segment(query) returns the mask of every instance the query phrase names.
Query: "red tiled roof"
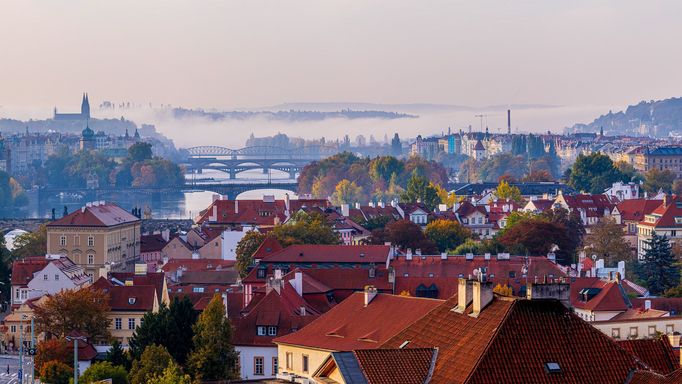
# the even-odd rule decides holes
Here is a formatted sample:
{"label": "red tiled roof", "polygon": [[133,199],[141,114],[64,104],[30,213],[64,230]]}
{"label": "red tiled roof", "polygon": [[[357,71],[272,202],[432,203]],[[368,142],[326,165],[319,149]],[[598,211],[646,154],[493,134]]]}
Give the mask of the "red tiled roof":
{"label": "red tiled roof", "polygon": [[[200,215],[196,221],[199,224],[208,223],[222,225],[244,225],[271,226],[275,225],[275,217],[281,223],[286,220],[286,206],[284,200],[277,200],[269,202],[261,200],[216,200],[204,211]],[[295,212],[305,206],[329,206],[329,201],[320,199],[314,200],[290,200],[290,212]]]}
{"label": "red tiled roof", "polygon": [[616,341],[620,346],[641,360],[650,368],[658,373],[665,375],[671,373],[680,368],[680,361],[676,356],[670,343],[667,336],[663,336],[657,339],[646,339],[622,340]]}
{"label": "red tiled roof", "polygon": [[182,273],[182,275],[177,277],[178,282],[177,283],[181,285],[194,284],[206,284],[230,286],[236,284],[239,278],[239,274],[236,270],[230,269],[224,269],[222,270],[186,271]]}
{"label": "red tiled roof", "polygon": [[130,272],[110,272],[109,274],[110,278],[114,278],[124,283],[127,281],[131,281],[133,286],[154,286],[156,289],[158,298],[160,301],[164,290],[165,275],[161,272],[148,272],[145,274],[137,274]]}
{"label": "red tiled roof", "polygon": [[142,235],[140,239],[140,252],[143,253],[160,252],[167,244],[167,243],[161,234],[153,234],[151,235]]}
{"label": "red tiled roof", "polygon": [[682,383],[682,369],[678,369],[678,370],[670,374],[664,376],[654,372],[646,371],[638,371],[634,372],[631,380],[626,384],[678,384]]}
{"label": "red tiled roof", "polygon": [[112,311],[150,311],[154,309],[155,297],[158,304],[158,299],[156,295],[156,288],[150,285],[130,286],[121,286],[115,285],[101,276],[92,286],[95,289],[100,289],[106,292],[109,296],[109,305]]}
{"label": "red tiled roof", "polygon": [[101,205],[86,206],[73,212],[62,218],[47,224],[48,227],[67,226],[108,227],[132,223],[141,221],[139,219],[120,207],[112,203],[106,203]]}
{"label": "red tiled roof", "polygon": [[676,223],[676,218],[682,217],[682,196],[673,196],[672,198],[668,198],[666,205],[661,204],[650,213],[657,217],[655,223],[651,223],[646,221],[642,221],[638,224],[654,227],[658,227],[673,228],[682,227],[682,224]]}
{"label": "red tiled roof", "polygon": [[531,200],[528,204],[533,203],[533,206],[534,204],[536,210],[543,212],[551,208],[552,208],[553,204],[554,204],[554,200],[544,199],[538,199],[534,200]]}
{"label": "red tiled roof", "polygon": [[641,298],[638,297],[630,299],[633,306],[633,308],[644,308],[647,300],[651,301],[651,308],[655,310],[661,310],[671,312],[672,315],[682,315],[682,298],[673,298],[657,297]]}
{"label": "red tiled roof", "polygon": [[431,348],[411,348],[406,349],[368,349],[352,351],[366,379],[368,384],[393,384],[397,383],[406,384],[422,384],[427,382],[430,373],[433,360],[437,355],[436,349]]}
{"label": "red tiled roof", "polygon": [[[626,311],[628,308],[628,304],[626,301],[625,292],[621,290],[619,284],[615,281],[608,281],[600,279],[596,277],[587,277],[583,278],[576,278],[571,280],[570,289],[570,299],[572,307],[593,311]],[[584,301],[580,294],[582,289],[595,289],[600,291],[596,295],[587,301]]]}
{"label": "red tiled roof", "polygon": [[488,217],[488,213],[483,205],[474,205],[468,201],[463,201],[456,211],[460,218],[467,217],[476,212],[478,212]]}
{"label": "red tiled roof", "polygon": [[384,342],[441,304],[441,300],[379,294],[365,307],[364,302],[364,293],[359,292],[352,295],[316,320],[297,332],[275,339],[276,343],[305,346],[334,351],[349,351],[359,349],[371,349],[380,347]]}
{"label": "red tiled roof", "polygon": [[283,249],[282,245],[279,242],[274,236],[267,236],[261,245],[256,250],[253,255],[254,260],[259,260],[271,254]]}
{"label": "red tiled roof", "polygon": [[562,195],[564,200],[570,209],[581,209],[585,211],[586,216],[591,217],[603,217],[607,209],[609,213],[617,206],[611,201],[607,195],[601,194],[577,194],[575,195]]}
{"label": "red tiled roof", "polygon": [[229,269],[233,268],[236,262],[233,260],[211,259],[170,259],[161,269],[168,274],[178,270],[179,268],[183,268],[187,271],[198,271],[222,269]]}
{"label": "red tiled roof", "polygon": [[[438,357],[431,381],[432,384],[449,383],[623,383],[632,370],[645,367],[608,337],[572,313],[556,300],[522,300],[495,296],[490,304],[476,317],[470,316],[472,305],[468,306],[463,314],[451,311],[457,304],[457,298],[453,297],[437,308],[382,345],[382,348],[397,348],[408,341],[406,348],[439,348]],[[551,362],[558,363],[562,373],[548,373],[544,365]]]}
{"label": "red tiled roof", "polygon": [[358,263],[385,263],[389,255],[390,247],[383,245],[292,245],[266,257],[260,262],[271,263]]}
{"label": "red tiled roof", "polygon": [[22,286],[26,285],[33,278],[34,274],[45,268],[49,261],[44,257],[30,257],[23,259],[13,261],[12,268],[11,285]]}
{"label": "red tiled roof", "polygon": [[621,202],[616,206],[624,221],[639,221],[643,220],[645,215],[649,214],[654,211],[657,207],[661,205],[662,200],[636,199],[629,199]]}

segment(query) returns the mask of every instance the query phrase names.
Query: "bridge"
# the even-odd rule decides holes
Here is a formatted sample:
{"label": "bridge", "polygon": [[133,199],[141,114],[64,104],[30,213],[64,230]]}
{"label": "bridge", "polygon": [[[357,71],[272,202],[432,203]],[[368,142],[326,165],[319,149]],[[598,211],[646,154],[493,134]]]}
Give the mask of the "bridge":
{"label": "bridge", "polygon": [[289,174],[290,179],[295,179],[297,174],[309,163],[335,154],[339,152],[338,147],[321,146],[309,146],[292,149],[269,146],[255,146],[238,149],[233,149],[217,146],[202,146],[187,148],[188,155],[187,160],[183,163],[189,173],[200,174],[205,170],[217,170],[228,174],[230,179],[237,179],[237,174],[246,171],[260,168],[265,175],[271,170],[278,170]]}

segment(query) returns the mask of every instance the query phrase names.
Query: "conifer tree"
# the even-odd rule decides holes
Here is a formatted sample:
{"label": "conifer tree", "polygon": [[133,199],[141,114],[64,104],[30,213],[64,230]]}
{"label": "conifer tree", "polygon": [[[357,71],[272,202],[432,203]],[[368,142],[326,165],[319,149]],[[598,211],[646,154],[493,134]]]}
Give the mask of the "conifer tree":
{"label": "conifer tree", "polygon": [[654,232],[651,239],[645,242],[646,246],[646,250],[643,260],[635,266],[635,271],[639,279],[649,290],[651,294],[656,295],[662,294],[667,289],[677,286],[680,282],[680,272],[679,267],[672,252],[671,246],[666,236],[659,236]]}

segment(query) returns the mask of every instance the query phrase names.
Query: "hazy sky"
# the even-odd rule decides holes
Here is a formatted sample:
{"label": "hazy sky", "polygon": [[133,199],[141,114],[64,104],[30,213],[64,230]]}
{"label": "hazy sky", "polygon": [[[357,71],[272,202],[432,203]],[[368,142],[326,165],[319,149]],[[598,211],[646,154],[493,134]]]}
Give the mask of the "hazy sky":
{"label": "hazy sky", "polygon": [[533,103],[572,105],[625,105],[639,100],[682,96],[682,22],[682,1],[508,1],[379,1],[258,1],[103,1],[81,0],[41,1],[3,1],[0,7],[0,105],[31,107],[59,106],[62,110],[78,109],[80,93],[88,90],[95,104],[104,100],[167,103],[189,107],[248,107],[300,101],[357,101],[383,103],[423,102],[474,105]]}

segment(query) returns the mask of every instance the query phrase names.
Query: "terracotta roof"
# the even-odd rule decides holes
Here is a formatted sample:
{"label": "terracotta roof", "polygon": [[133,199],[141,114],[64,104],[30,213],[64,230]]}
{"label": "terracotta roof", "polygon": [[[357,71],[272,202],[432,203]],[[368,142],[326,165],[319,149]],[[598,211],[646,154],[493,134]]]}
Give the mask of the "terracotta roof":
{"label": "terracotta roof", "polygon": [[105,204],[86,206],[73,212],[62,218],[47,224],[48,227],[67,226],[108,227],[132,223],[141,221],[139,219],[117,205],[110,203]]}
{"label": "terracotta roof", "polygon": [[[282,223],[287,219],[285,200],[277,200],[270,202],[259,200],[215,200],[206,210],[202,211],[196,221],[199,225],[205,223],[223,225],[244,225],[271,226],[275,225],[275,217]],[[301,199],[297,200],[290,200],[290,212],[295,212],[305,206],[309,207],[316,206],[329,206],[329,201],[321,199],[314,199],[310,200]]]}
{"label": "terracotta roof", "polygon": [[254,260],[259,260],[271,254],[283,249],[282,245],[279,242],[274,236],[267,236],[261,245],[256,250],[253,255]]}
{"label": "terracotta roof", "polygon": [[[406,348],[440,348],[431,383],[589,383],[623,383],[632,370],[647,368],[607,336],[572,313],[556,300],[522,300],[495,296],[490,304],[481,311],[477,318],[470,316],[472,305],[468,306],[463,314],[451,311],[457,304],[457,298],[453,297],[437,308],[382,345],[382,348],[397,348],[407,342]],[[556,363],[560,373],[548,372],[548,363]]]}
{"label": "terracotta roof", "polygon": [[644,362],[649,368],[658,373],[665,375],[671,373],[680,368],[680,361],[676,356],[667,336],[663,336],[656,339],[646,339],[622,340],[616,341],[620,346]]}
{"label": "terracotta roof", "polygon": [[367,380],[368,384],[392,384],[396,383],[409,384],[422,384],[427,382],[430,374],[433,361],[437,355],[437,351],[432,348],[416,348],[412,349],[375,349],[357,350],[353,352]]}
{"label": "terracotta roof", "polygon": [[109,305],[112,311],[143,311],[145,312],[153,310],[155,302],[158,304],[158,300],[155,287],[150,285],[142,286],[123,286],[115,285],[101,276],[92,286],[95,289],[100,289],[106,292],[109,296]]}
{"label": "terracotta roof", "polygon": [[682,369],[678,369],[678,370],[670,374],[666,375],[661,375],[657,373],[648,371],[637,371],[633,373],[631,380],[627,381],[627,384],[677,384],[682,383]]}
{"label": "terracotta roof", "polygon": [[383,245],[292,245],[282,250],[269,255],[262,259],[260,263],[336,263],[340,264],[347,263],[385,263],[389,255],[390,247]]}
{"label": "terracotta roof", "polygon": [[232,260],[212,259],[171,259],[161,268],[165,273],[170,273],[176,271],[180,268],[184,268],[185,271],[201,271],[210,270],[229,269],[233,269],[236,261]]}
{"label": "terracotta roof", "polygon": [[487,217],[488,213],[483,205],[473,205],[470,201],[465,201],[461,203],[461,204],[455,212],[456,212],[459,217],[467,217],[476,212],[480,213]]}
{"label": "terracotta roof", "polygon": [[647,300],[651,301],[651,309],[658,310],[667,311],[671,313],[671,315],[682,315],[682,298],[648,297],[650,298],[632,298],[631,301],[633,308],[644,308]]}
{"label": "terracotta roof", "polygon": [[[352,295],[316,320],[297,332],[275,339],[276,343],[306,346],[316,348],[334,351],[349,351],[357,349],[371,349],[380,347],[384,342],[441,304],[441,300],[418,298],[383,294],[379,294],[365,307],[364,302],[364,293],[359,292]],[[405,308],[411,309],[406,312]]]}
{"label": "terracotta roof", "polygon": [[45,268],[49,261],[44,257],[29,257],[24,259],[16,260],[12,262],[12,268],[11,285],[15,286],[25,286],[29,281],[33,279],[34,274]]}
{"label": "terracotta roof", "polygon": [[545,199],[535,199],[537,200],[532,200],[525,206],[527,206],[532,203],[536,210],[542,212],[543,212],[553,207],[554,202],[553,200]]}
{"label": "terracotta roof", "polygon": [[[78,361],[90,361],[96,358],[98,353],[94,346],[88,341],[79,340],[78,345]],[[72,331],[68,336],[75,337],[87,336],[76,331]],[[74,341],[67,340],[67,344],[69,345],[69,350],[73,351],[74,347]]]}
{"label": "terracotta roof", "polygon": [[124,283],[127,281],[133,285],[141,286],[153,286],[156,288],[158,300],[161,300],[164,288],[165,276],[163,272],[148,272],[145,274],[137,274],[130,272],[110,272],[109,274],[110,278],[114,278]]}
{"label": "terracotta roof", "polygon": [[673,228],[682,227],[682,224],[676,223],[676,218],[682,217],[682,196],[674,196],[670,199],[669,197],[666,205],[661,204],[649,214],[656,217],[655,223],[651,223],[646,221],[642,221],[638,224],[654,227],[658,227]]}
{"label": "terracotta roof", "polygon": [[615,208],[616,204],[611,201],[607,195],[601,194],[578,194],[574,195],[561,195],[569,208],[570,209],[582,209],[587,217],[603,217],[606,209],[610,213]]}
{"label": "terracotta roof", "polygon": [[628,320],[647,319],[665,317],[669,315],[668,311],[664,311],[652,309],[647,310],[643,309],[634,309],[630,308],[625,311],[620,313],[609,320],[610,321],[623,321]]}
{"label": "terracotta roof", "polygon": [[593,311],[626,311],[631,305],[630,301],[625,292],[616,281],[609,281],[600,279],[596,277],[579,278],[571,279],[570,290],[570,297],[571,305],[576,308]]}
{"label": "terracotta roof", "polygon": [[636,199],[630,199],[620,202],[616,207],[623,220],[632,221],[639,221],[643,220],[645,215],[649,214],[654,211],[657,207],[661,205],[662,200]]}
{"label": "terracotta roof", "polygon": [[140,239],[140,252],[143,253],[160,252],[167,244],[162,235],[160,234],[153,234],[151,235],[142,235]]}
{"label": "terracotta roof", "polygon": [[187,271],[182,273],[182,275],[177,277],[177,283],[181,285],[192,284],[202,284],[225,285],[229,286],[230,285],[236,284],[239,278],[239,273],[232,269],[225,269],[221,270]]}

